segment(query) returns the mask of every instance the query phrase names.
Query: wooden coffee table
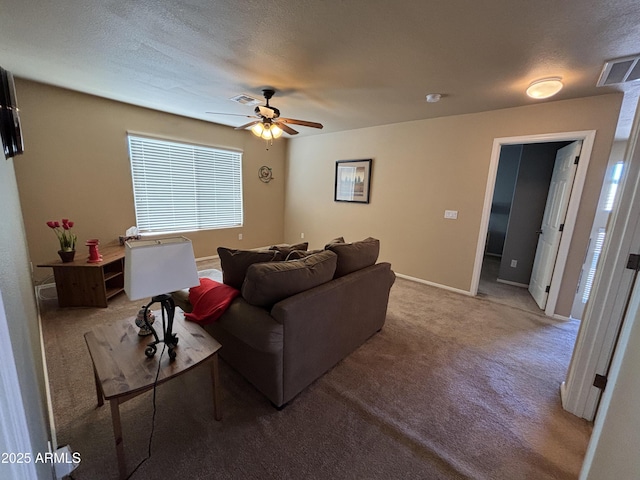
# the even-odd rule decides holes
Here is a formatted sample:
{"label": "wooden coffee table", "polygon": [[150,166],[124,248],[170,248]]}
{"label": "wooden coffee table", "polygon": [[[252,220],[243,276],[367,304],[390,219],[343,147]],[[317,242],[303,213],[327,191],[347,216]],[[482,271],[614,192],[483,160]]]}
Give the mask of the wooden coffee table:
{"label": "wooden coffee table", "polygon": [[[163,344],[158,344],[158,351],[153,358],[146,358],[144,351],[148,343],[153,340],[152,336],[140,337],[135,323],[135,316],[125,321],[98,326],[85,334],[85,338],[93,364],[98,403],[102,407],[106,398],[110,403],[120,478],[127,477],[119,405],[153,388]],[[182,313],[176,311],[173,331],[177,334],[179,341],[175,351],[177,355],[175,361],[171,362],[166,350],[162,357],[157,384],[162,384],[180,375],[205,362],[210,362],[213,391],[214,415],[216,420],[221,420],[218,367],[218,351],[222,346],[201,327],[194,323],[185,321]],[[155,327],[161,337],[161,314],[157,311]]]}

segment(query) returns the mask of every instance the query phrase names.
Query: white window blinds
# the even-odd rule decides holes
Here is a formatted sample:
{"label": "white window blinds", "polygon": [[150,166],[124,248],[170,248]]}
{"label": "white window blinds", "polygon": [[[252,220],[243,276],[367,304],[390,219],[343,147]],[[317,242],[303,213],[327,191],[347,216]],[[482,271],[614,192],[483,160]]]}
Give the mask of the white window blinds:
{"label": "white window blinds", "polygon": [[128,135],[137,226],[141,233],[166,233],[242,226],[243,221],[241,153],[201,146]]}

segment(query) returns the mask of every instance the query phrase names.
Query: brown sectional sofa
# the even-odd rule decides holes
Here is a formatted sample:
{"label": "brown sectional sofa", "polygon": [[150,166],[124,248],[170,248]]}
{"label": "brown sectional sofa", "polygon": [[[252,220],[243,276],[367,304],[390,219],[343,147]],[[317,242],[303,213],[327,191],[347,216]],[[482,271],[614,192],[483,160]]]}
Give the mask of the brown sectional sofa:
{"label": "brown sectional sofa", "polygon": [[[222,344],[220,355],[268,398],[279,409],[315,380],[356,349],[384,326],[390,289],[396,278],[389,263],[376,263],[380,243],[373,238],[359,242],[327,245],[323,251],[303,253],[299,250],[295,260],[265,262],[266,252],[219,249],[225,283],[235,283],[236,287],[246,269],[241,287],[242,295],[236,298],[220,318],[204,328]],[[174,296],[178,305],[188,312],[192,307],[179,294]],[[254,264],[250,259],[255,253],[258,259]],[[292,251],[283,251],[289,258]]]}

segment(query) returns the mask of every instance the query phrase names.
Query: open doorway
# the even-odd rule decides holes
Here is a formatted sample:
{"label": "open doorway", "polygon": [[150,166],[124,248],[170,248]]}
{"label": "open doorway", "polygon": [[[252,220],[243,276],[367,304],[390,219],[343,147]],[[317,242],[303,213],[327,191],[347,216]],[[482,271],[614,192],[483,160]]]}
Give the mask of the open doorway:
{"label": "open doorway", "polygon": [[[540,255],[536,256],[541,235],[541,226],[545,218],[550,217],[550,207],[545,216],[545,206],[556,206],[552,195],[557,193],[557,188],[550,192],[550,187],[559,154],[571,141],[507,145],[501,147],[489,220],[486,243],[478,294],[498,302],[535,312],[540,312],[540,308],[529,291],[532,278],[534,287],[538,286],[535,280],[540,277]],[[538,267],[533,278],[534,264]]]}
{"label": "open doorway", "polygon": [[[478,295],[482,269],[485,259],[486,248],[491,247],[490,242],[489,226],[501,152],[504,147],[524,146],[554,143],[570,143],[578,141],[582,141],[582,149],[580,155],[580,160],[576,167],[573,187],[567,200],[567,206],[565,219],[562,225],[562,233],[558,241],[558,247],[553,266],[549,273],[550,277],[544,309],[544,313],[549,316],[556,316],[555,309],[573,232],[591,153],[595,136],[595,131],[582,131],[551,134],[515,137],[501,138],[494,139],[483,210],[483,214],[478,242],[471,288],[472,295]],[[526,281],[511,280],[505,279],[517,288],[527,285]],[[517,269],[518,259],[515,267],[511,267],[513,258],[506,257],[506,269]],[[509,212],[509,223],[514,219],[520,220],[525,217],[514,216]],[[534,232],[541,228],[539,220]],[[537,238],[533,238],[533,243],[537,243]],[[549,181],[546,186],[548,193]],[[503,249],[502,255],[506,254]],[[500,282],[507,285],[510,283]]]}

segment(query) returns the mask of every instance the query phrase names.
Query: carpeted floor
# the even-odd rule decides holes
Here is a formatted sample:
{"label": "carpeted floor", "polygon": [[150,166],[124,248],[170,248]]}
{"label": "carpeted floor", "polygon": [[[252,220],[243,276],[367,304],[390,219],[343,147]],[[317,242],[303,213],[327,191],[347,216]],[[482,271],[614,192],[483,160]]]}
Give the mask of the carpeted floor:
{"label": "carpeted floor", "polygon": [[526,287],[516,286],[499,282],[498,279],[501,259],[498,257],[486,255],[483,260],[481,275],[478,292],[478,296],[486,298],[491,301],[508,305],[524,310],[535,313],[543,314],[543,310],[540,309]]}
{"label": "carpeted floor", "polygon": [[[278,411],[237,373],[221,361],[223,420],[217,423],[213,418],[210,377],[206,367],[198,368],[157,388],[157,411],[151,457],[131,478],[250,479],[577,479],[592,425],[561,410],[558,387],[566,372],[579,324],[557,321],[513,307],[398,279],[392,290],[387,322],[382,331],[299,395],[283,411]],[[97,408],[91,362],[82,335],[93,326],[134,315],[139,305],[120,294],[107,309],[58,309],[51,300],[41,302],[45,344],[59,445],[68,444],[81,455],[82,462],[72,476],[76,479],[114,479],[118,477],[109,406]],[[151,428],[152,399],[151,391],[120,406],[125,448],[129,472],[145,457]]]}

